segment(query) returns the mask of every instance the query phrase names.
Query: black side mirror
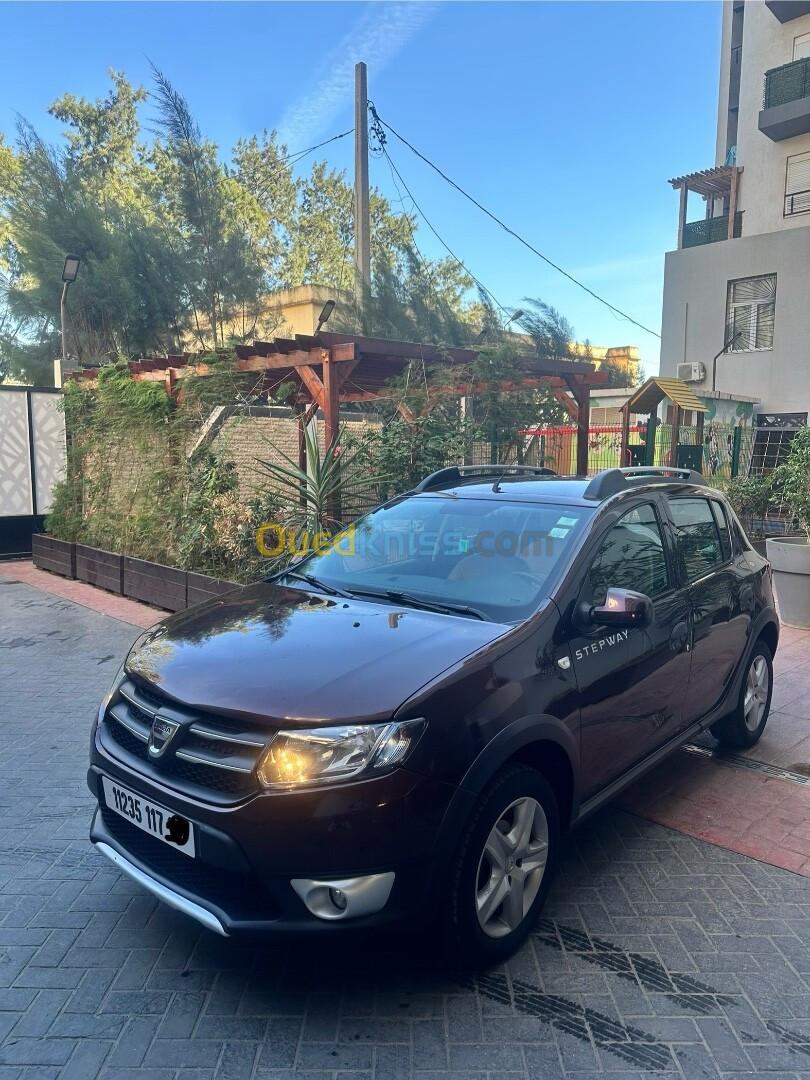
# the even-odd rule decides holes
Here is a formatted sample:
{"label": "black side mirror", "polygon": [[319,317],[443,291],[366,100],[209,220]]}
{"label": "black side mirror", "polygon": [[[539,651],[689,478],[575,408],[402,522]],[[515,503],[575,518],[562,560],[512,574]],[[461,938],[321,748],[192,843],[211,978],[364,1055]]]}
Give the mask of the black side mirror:
{"label": "black side mirror", "polygon": [[651,625],[654,620],[654,606],[650,598],[643,593],[617,588],[610,588],[607,592],[604,604],[590,609],[590,621],[595,624],[619,628],[641,628]]}

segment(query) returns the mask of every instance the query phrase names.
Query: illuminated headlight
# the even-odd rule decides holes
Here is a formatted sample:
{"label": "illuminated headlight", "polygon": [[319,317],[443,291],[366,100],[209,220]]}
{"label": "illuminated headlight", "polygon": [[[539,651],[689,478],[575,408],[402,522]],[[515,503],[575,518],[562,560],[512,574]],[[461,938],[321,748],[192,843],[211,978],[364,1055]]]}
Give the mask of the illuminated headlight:
{"label": "illuminated headlight", "polygon": [[279,731],[261,758],[258,769],[259,780],[265,788],[288,789],[316,786],[386,771],[402,763],[419,738],[426,724],[424,718],[381,725],[350,725],[295,731]]}

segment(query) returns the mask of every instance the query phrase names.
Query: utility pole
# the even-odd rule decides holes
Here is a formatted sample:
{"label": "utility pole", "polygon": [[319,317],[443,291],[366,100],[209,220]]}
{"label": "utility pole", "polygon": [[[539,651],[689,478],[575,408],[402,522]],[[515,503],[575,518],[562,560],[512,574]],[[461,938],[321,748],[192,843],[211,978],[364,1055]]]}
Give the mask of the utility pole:
{"label": "utility pole", "polygon": [[359,317],[365,313],[369,296],[371,271],[370,258],[369,179],[368,154],[368,113],[367,70],[366,63],[358,62],[355,67],[355,178],[354,201],[355,253],[355,302]]}

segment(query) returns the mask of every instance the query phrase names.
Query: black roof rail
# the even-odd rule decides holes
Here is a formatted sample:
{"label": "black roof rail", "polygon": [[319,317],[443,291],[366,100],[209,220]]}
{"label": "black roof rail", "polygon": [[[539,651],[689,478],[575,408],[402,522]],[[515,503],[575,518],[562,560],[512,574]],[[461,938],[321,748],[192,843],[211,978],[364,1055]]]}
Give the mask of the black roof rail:
{"label": "black roof rail", "polygon": [[696,471],[686,468],[659,466],[632,466],[603,470],[595,475],[584,492],[584,498],[596,501],[601,501],[621,491],[636,486],[628,481],[638,481],[642,483],[666,483],[678,480],[698,486],[708,486],[704,477]]}
{"label": "black roof rail", "polygon": [[423,478],[413,490],[416,493],[441,489],[455,485],[466,479],[477,479],[498,478],[511,473],[526,474],[527,476],[544,477],[557,475],[554,471],[545,467],[501,464],[490,465],[453,465],[436,471]]}

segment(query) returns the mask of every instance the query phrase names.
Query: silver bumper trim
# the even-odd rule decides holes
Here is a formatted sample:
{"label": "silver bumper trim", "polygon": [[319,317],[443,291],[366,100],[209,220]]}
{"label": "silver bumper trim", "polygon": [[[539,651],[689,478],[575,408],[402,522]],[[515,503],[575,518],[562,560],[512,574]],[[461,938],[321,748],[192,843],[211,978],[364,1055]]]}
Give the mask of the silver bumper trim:
{"label": "silver bumper trim", "polygon": [[[379,874],[336,880],[292,879],[290,884],[311,913],[318,918],[331,921],[354,918],[376,913],[382,909],[388,901],[395,879],[394,871]],[[334,897],[335,892],[342,894],[342,902],[340,908],[335,904]]]}
{"label": "silver bumper trim", "polygon": [[95,842],[95,847],[124,873],[165,903],[199,922],[207,928],[225,937],[229,936],[222,924],[213,913],[168,888],[136,867],[118,852],[104,842]]}

